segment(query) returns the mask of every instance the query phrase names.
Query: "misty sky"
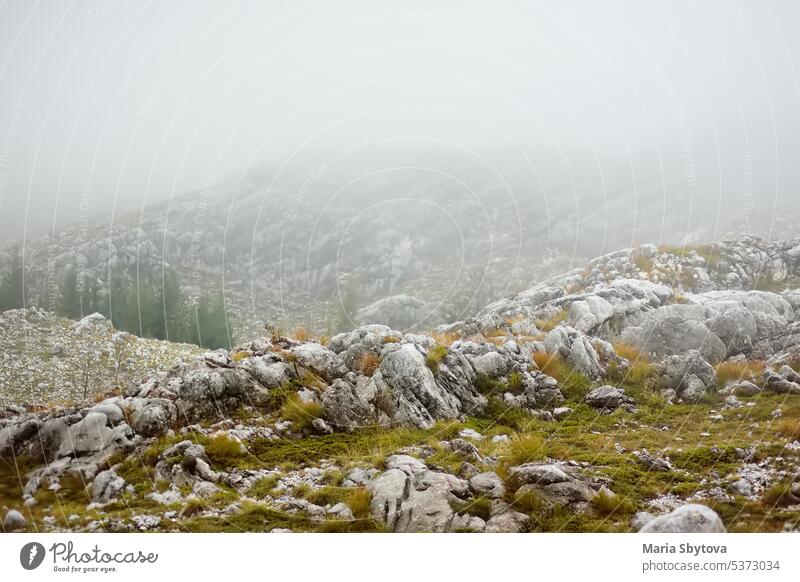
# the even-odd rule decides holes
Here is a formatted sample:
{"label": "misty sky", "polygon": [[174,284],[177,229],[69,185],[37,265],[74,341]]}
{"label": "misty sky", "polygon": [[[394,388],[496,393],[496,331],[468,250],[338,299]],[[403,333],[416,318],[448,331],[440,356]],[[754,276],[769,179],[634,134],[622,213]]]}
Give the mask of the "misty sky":
{"label": "misty sky", "polygon": [[207,180],[234,182],[267,161],[277,167],[293,157],[319,158],[355,144],[408,139],[423,151],[427,140],[480,150],[533,152],[547,150],[600,164],[635,167],[644,160],[692,158],[703,181],[699,193],[723,198],[751,190],[755,205],[796,204],[800,139],[799,37],[800,8],[794,1],[626,2],[402,2],[287,2],[159,2],[103,0],[65,2],[12,0],[0,3],[0,241],[76,221],[84,215],[126,209],[202,188]]}

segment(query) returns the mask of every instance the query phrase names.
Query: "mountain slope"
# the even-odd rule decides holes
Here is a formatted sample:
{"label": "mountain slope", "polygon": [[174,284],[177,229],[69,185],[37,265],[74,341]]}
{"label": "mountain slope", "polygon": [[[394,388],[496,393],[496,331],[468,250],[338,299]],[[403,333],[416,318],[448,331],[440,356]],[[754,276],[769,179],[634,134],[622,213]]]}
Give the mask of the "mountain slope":
{"label": "mountain slope", "polygon": [[362,326],[324,341],[274,335],[247,342],[230,351],[217,350],[149,374],[100,402],[38,411],[9,406],[0,417],[0,497],[17,512],[5,521],[15,528],[96,531],[614,531],[682,529],[682,511],[696,514],[701,531],[796,531],[800,522],[800,328],[797,283],[800,240],[768,243],[746,239],[697,249],[659,249],[650,245],[603,256],[582,269],[551,279],[434,334],[406,334],[378,324]]}

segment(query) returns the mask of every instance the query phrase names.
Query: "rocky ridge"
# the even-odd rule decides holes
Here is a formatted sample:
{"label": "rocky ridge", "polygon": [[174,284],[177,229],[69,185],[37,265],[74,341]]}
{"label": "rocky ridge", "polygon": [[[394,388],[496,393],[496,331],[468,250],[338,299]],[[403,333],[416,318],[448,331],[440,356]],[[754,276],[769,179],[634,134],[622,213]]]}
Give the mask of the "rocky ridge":
{"label": "rocky ridge", "polygon": [[[161,371],[156,370],[99,402],[40,411],[9,405],[0,415],[0,457],[4,464],[0,493],[9,509],[9,529],[249,531],[313,530],[330,531],[666,531],[773,530],[796,529],[799,512],[800,390],[800,291],[794,288],[800,274],[800,240],[768,243],[746,239],[698,249],[660,249],[651,245],[612,254],[481,310],[476,316],[427,334],[404,334],[381,324],[365,325],[322,342],[272,335],[226,350],[210,351]],[[689,503],[702,503],[714,516],[690,509]]]}

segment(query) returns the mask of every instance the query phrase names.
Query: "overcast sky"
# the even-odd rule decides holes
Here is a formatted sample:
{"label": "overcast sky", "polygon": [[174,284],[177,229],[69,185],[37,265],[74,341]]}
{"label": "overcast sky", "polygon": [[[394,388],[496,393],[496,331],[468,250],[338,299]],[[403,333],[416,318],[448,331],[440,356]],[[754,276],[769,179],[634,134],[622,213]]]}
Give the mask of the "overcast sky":
{"label": "overcast sky", "polygon": [[201,188],[206,180],[234,180],[268,159],[277,164],[295,155],[319,156],[354,144],[387,139],[433,139],[471,148],[581,151],[626,161],[648,157],[697,155],[698,164],[735,175],[718,188],[721,196],[751,188],[748,168],[752,168],[756,203],[796,202],[800,124],[798,3],[793,1],[623,2],[402,2],[348,1],[225,2],[63,1],[8,0],[0,4],[0,240],[80,219],[83,214],[130,208]]}

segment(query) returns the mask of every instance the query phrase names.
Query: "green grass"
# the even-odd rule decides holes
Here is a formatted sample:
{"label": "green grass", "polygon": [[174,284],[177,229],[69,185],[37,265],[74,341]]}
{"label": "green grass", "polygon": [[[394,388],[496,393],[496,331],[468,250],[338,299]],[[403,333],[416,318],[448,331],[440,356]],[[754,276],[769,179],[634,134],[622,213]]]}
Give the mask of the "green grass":
{"label": "green grass", "polygon": [[458,500],[450,502],[451,507],[457,514],[467,514],[475,516],[487,521],[490,519],[491,515],[492,500],[488,498],[479,496],[471,500],[465,501]]}
{"label": "green grass", "polygon": [[[386,457],[405,447],[427,445],[435,452],[425,463],[457,472],[462,460],[445,450],[438,441],[454,438],[462,428],[474,428],[487,438],[476,443],[482,455],[498,458],[497,468],[481,467],[507,476],[509,467],[542,459],[569,460],[588,463],[592,474],[609,479],[613,497],[593,499],[586,511],[556,507],[529,491],[519,493],[507,482],[507,500],[529,517],[527,531],[628,531],[630,512],[645,507],[656,496],[673,493],[684,499],[709,486],[699,484],[715,470],[721,479],[734,478],[742,463],[734,451],[760,442],[756,459],[783,457],[775,467],[789,471],[799,455],[784,446],[797,438],[800,427],[800,401],[767,392],[745,400],[754,406],[722,411],[719,399],[696,405],[667,405],[657,397],[646,362],[639,372],[631,373],[620,382],[639,404],[636,413],[618,411],[602,416],[581,402],[573,402],[574,392],[567,390],[574,413],[559,422],[546,422],[490,396],[480,416],[437,423],[432,429],[371,429],[291,440],[254,439],[248,442],[249,453],[238,454],[238,445],[226,436],[213,438],[198,434],[156,439],[127,458],[109,459],[109,463],[122,463],[117,472],[135,487],[135,494],[125,493],[121,501],[103,509],[109,517],[125,521],[132,513],[159,515],[165,508],[143,498],[149,491],[163,489],[167,483],[154,483],[153,468],[168,447],[188,439],[203,445],[215,467],[261,468],[315,466],[330,458],[338,468],[325,474],[322,487],[311,487],[296,492],[322,505],[345,501],[357,517],[354,523],[328,519],[321,523],[281,512],[263,503],[245,507],[241,513],[216,520],[201,516],[206,508],[222,509],[234,500],[237,494],[224,485],[218,494],[190,506],[177,529],[192,531],[266,531],[275,527],[287,527],[297,531],[381,531],[369,516],[370,494],[365,488],[340,488],[343,477],[352,466],[381,466]],[[732,502],[713,504],[731,531],[781,531],[785,523],[796,523],[800,517],[786,502],[791,490],[779,482],[759,502],[737,498]],[[40,526],[43,516],[53,515],[60,526],[71,527],[67,520],[73,512],[81,516],[81,525],[98,516],[87,509],[88,493],[81,481],[67,478],[60,492],[44,489],[36,495],[40,505],[24,509],[32,524]],[[18,458],[19,471],[7,460],[0,460],[0,504],[18,508],[26,473],[41,463],[35,459]],[[669,472],[643,471],[629,451],[643,448],[668,455],[677,470]],[[277,483],[277,475],[271,475],[253,485],[247,495],[266,500]],[[486,500],[472,500],[458,506],[458,511],[478,516],[486,510]],[[510,434],[511,442],[491,443],[494,434]],[[712,409],[720,410],[724,420],[715,423],[708,418]],[[772,411],[780,407],[783,418],[773,419]],[[620,454],[614,449],[617,442],[629,452]]]}
{"label": "green grass", "polygon": [[210,462],[216,467],[226,467],[233,466],[247,453],[241,443],[223,434],[210,438],[205,445],[205,450]]}
{"label": "green grass", "polygon": [[346,502],[357,519],[367,519],[370,514],[370,506],[372,499],[372,494],[368,489],[361,487],[351,489],[346,498]]}
{"label": "green grass", "polygon": [[307,530],[310,525],[309,520],[294,515],[279,511],[264,504],[245,502],[240,512],[221,518],[196,517],[185,521],[182,525],[187,532],[263,532],[278,528],[289,528],[295,530]]}
{"label": "green grass", "polygon": [[492,378],[481,372],[477,372],[474,384],[475,387],[478,392],[484,395],[490,395],[501,396],[506,386],[500,381]]}
{"label": "green grass", "polygon": [[281,418],[292,422],[292,429],[301,431],[310,428],[314,420],[323,416],[322,405],[316,402],[305,402],[298,394],[294,393],[287,397],[280,411]]}
{"label": "green grass", "polygon": [[547,450],[544,439],[540,435],[534,434],[518,435],[513,438],[509,444],[507,451],[502,458],[502,463],[499,469],[502,474],[507,475],[509,468],[531,462],[545,459]]}
{"label": "green grass", "polygon": [[519,394],[523,391],[524,387],[522,379],[522,375],[516,372],[512,372],[508,377],[507,390],[515,394]]}
{"label": "green grass", "polygon": [[269,391],[268,400],[268,410],[273,411],[279,411],[283,407],[289,396],[297,391],[297,384],[293,381],[287,381]]}
{"label": "green grass", "polygon": [[334,505],[344,500],[348,491],[347,489],[333,486],[326,486],[309,491],[305,496],[308,501],[314,504],[322,506],[329,505]]}
{"label": "green grass", "polygon": [[711,469],[721,472],[728,470],[732,470],[737,466],[739,462],[736,458],[735,451],[735,447],[731,446],[723,447],[719,447],[715,450],[707,446],[700,446],[686,449],[684,451],[674,453],[671,457],[674,466],[678,468],[691,470],[697,472],[707,471]]}
{"label": "green grass", "polygon": [[632,514],[635,510],[635,506],[631,501],[619,495],[613,495],[601,490],[592,498],[591,503],[592,508],[599,514],[605,516],[618,516]]}
{"label": "green grass", "polygon": [[271,474],[256,481],[247,493],[252,497],[262,499],[266,497],[271,496],[275,493],[275,488],[280,478],[280,474]]}
{"label": "green grass", "polygon": [[426,365],[434,374],[437,374],[441,363],[448,353],[448,348],[442,345],[438,344],[429,349],[429,350],[425,360]]}
{"label": "green grass", "polygon": [[798,503],[800,503],[800,499],[796,496],[792,494],[792,481],[784,481],[775,484],[765,491],[762,499],[764,504],[771,507],[782,507]]}
{"label": "green grass", "polygon": [[570,365],[554,354],[540,353],[535,353],[532,360],[543,373],[556,379],[559,385],[559,388],[566,399],[573,403],[581,402],[593,385],[590,379],[583,374],[573,369]]}

